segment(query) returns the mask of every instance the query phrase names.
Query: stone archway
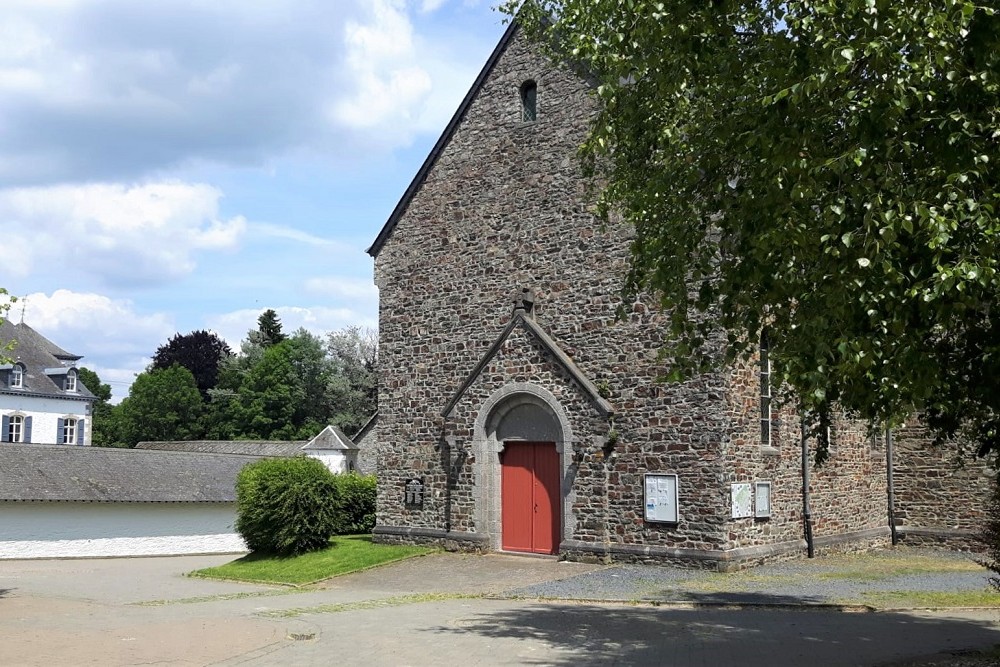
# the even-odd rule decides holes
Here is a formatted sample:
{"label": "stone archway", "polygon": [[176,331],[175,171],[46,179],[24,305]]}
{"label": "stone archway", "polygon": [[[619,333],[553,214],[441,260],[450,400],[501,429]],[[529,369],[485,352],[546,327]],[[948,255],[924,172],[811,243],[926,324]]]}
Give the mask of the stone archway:
{"label": "stone archway", "polygon": [[574,437],[568,418],[555,396],[546,389],[530,383],[511,383],[494,392],[481,406],[474,427],[473,452],[475,457],[476,495],[476,528],[489,535],[491,549],[502,550],[501,454],[507,442],[528,443],[553,443],[558,457],[559,485],[559,519],[560,533],[555,545],[574,534],[575,524],[572,507],[575,494],[571,469]]}

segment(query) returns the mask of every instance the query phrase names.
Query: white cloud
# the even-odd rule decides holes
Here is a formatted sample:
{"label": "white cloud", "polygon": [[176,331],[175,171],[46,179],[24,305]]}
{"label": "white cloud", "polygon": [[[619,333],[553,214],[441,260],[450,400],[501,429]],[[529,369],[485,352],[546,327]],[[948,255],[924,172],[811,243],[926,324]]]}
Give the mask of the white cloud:
{"label": "white cloud", "polygon": [[119,286],[133,284],[157,284],[175,279],[192,271],[198,251],[231,249],[237,246],[248,225],[241,216],[223,220],[218,217],[220,191],[208,185],[169,181],[128,187],[118,184],[14,188],[0,191],[0,232],[8,249],[15,251],[6,267],[12,276],[22,277],[58,264],[69,277],[75,272],[100,279],[103,283]]}
{"label": "white cloud", "polygon": [[304,287],[307,292],[314,295],[328,298],[364,302],[373,306],[377,305],[378,290],[371,279],[361,279],[353,277],[339,276],[314,277],[305,281]]}
{"label": "white cloud", "polygon": [[55,290],[51,295],[39,292],[22,297],[6,315],[13,321],[19,321],[23,310],[25,323],[67,351],[84,357],[79,363],[97,372],[103,381],[111,384],[116,401],[126,395],[134,375],[142,371],[149,362],[149,356],[175,332],[172,319],[161,313],[139,314],[131,301],[114,299],[95,293],[80,293],[67,290]]}
{"label": "white cloud", "polygon": [[445,4],[446,0],[423,0],[421,6],[421,13],[430,13],[435,11]]}
{"label": "white cloud", "polygon": [[481,64],[467,53],[475,37],[435,24],[433,36],[416,31],[413,20],[441,8],[441,0],[346,0],[334,3],[313,0],[249,3],[226,0],[188,0],[182,3],[137,3],[133,0],[3,1],[4,19],[0,24],[0,184],[34,185],[58,182],[135,180],[173,168],[201,162],[260,167],[281,156],[303,151],[350,161],[371,155],[373,148],[389,149],[410,144],[416,133],[440,131]]}

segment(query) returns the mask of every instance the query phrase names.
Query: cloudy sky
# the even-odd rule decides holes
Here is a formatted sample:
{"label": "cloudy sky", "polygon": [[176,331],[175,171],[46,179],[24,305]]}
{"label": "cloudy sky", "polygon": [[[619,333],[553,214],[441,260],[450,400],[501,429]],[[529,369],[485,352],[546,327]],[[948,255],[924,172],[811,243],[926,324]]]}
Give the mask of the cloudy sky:
{"label": "cloudy sky", "polygon": [[236,347],[264,308],[276,308],[287,333],[301,326],[320,334],[349,325],[376,326],[377,296],[366,251],[503,32],[502,15],[491,10],[489,0],[197,0],[0,0],[0,231],[4,259],[0,264],[0,286],[19,298],[8,317],[24,321],[66,349],[79,354],[121,398],[157,348],[175,333],[210,328]]}

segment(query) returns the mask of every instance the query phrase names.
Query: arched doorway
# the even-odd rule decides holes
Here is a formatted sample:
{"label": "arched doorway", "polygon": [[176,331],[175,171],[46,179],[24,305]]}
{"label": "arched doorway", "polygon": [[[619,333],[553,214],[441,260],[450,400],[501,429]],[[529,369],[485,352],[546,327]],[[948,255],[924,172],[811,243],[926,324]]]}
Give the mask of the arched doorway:
{"label": "arched doorway", "polygon": [[566,443],[571,439],[569,424],[559,404],[551,393],[535,385],[516,383],[499,390],[484,403],[477,419],[475,445],[477,465],[477,485],[482,492],[478,500],[480,525],[487,525],[493,548],[513,552],[556,554],[567,528],[570,503],[568,490],[571,484],[567,474]]}

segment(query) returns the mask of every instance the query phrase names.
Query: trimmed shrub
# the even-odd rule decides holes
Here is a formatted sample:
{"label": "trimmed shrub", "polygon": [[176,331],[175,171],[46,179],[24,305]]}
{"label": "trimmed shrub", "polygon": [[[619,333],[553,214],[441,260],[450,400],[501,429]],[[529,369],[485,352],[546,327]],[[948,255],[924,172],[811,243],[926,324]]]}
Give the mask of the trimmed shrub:
{"label": "trimmed shrub", "polygon": [[334,475],[338,490],[339,500],[337,510],[337,535],[370,533],[374,527],[375,521],[377,487],[375,475],[361,475],[354,472]]}
{"label": "trimmed shrub", "polygon": [[251,551],[283,555],[293,555],[329,547],[329,539],[336,532],[339,502],[338,487],[333,474],[318,460],[306,457],[283,459],[266,459],[246,465],[239,474],[236,485],[237,505],[236,528]]}

